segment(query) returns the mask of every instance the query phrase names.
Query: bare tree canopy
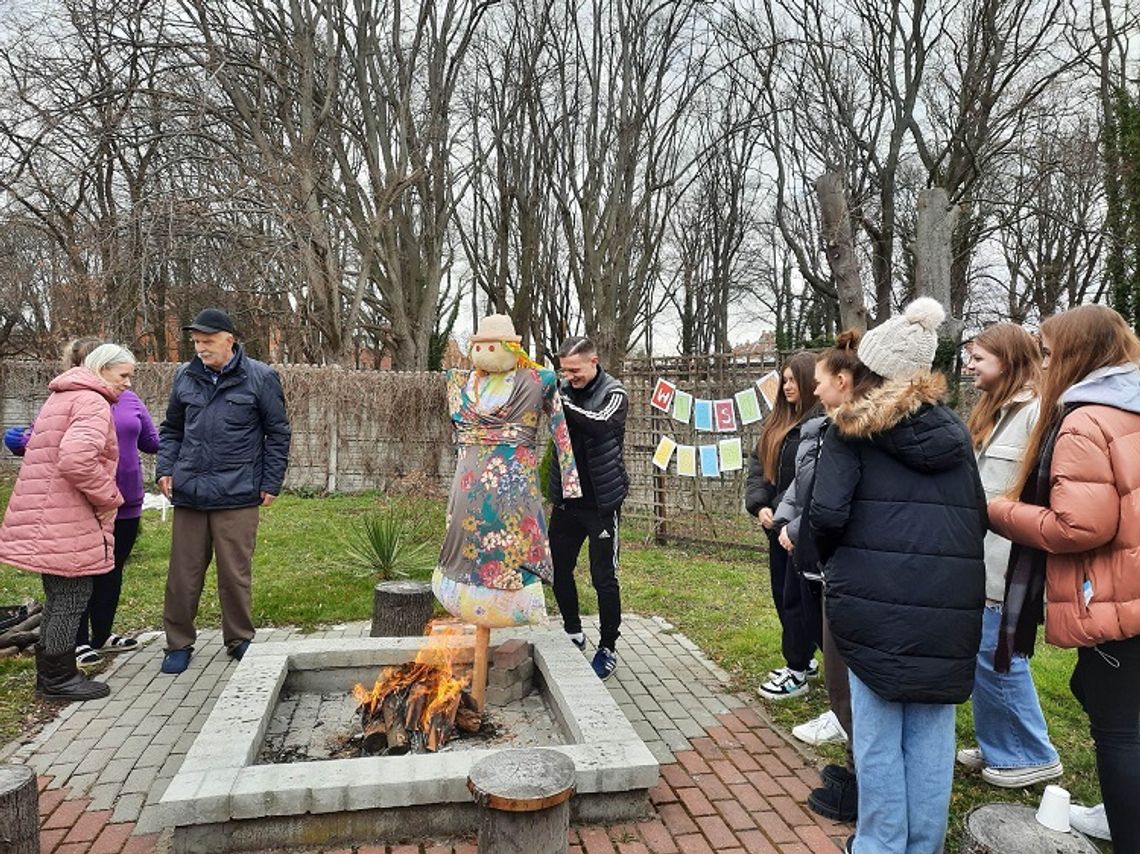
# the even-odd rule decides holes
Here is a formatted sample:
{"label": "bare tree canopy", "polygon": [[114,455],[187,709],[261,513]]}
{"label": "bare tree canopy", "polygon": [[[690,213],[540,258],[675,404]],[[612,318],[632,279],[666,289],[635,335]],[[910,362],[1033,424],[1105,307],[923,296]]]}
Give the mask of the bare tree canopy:
{"label": "bare tree canopy", "polygon": [[611,366],[633,352],[715,353],[773,328],[782,347],[879,322],[934,281],[958,332],[1003,317],[1023,323],[1084,300],[1108,300],[1140,324],[1136,169],[1140,88],[1135,60],[1136,16],[1108,0],[1087,7],[1056,0],[843,0],[770,3],[625,0],[282,0],[51,0],[6,14],[0,53],[0,354],[45,356],[71,335],[98,332],[129,343],[142,358],[170,359],[189,353],[178,328],[205,303],[231,309],[253,353],[273,359],[419,370],[436,366],[464,305],[473,324],[486,311],[510,311],[528,346],[546,358],[568,334],[590,333]]}

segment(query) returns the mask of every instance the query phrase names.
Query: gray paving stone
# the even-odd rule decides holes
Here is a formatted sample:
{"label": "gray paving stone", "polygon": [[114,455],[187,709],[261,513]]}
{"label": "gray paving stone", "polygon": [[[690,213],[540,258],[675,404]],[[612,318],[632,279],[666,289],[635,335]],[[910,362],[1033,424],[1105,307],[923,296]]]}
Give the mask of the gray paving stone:
{"label": "gray paving stone", "polygon": [[118,759],[113,759],[101,770],[100,775],[100,783],[111,783],[120,784],[125,781],[130,772],[134,766],[134,758],[120,758]]}
{"label": "gray paving stone", "polygon": [[130,759],[132,762],[142,756],[150,742],[150,736],[145,736],[131,735],[124,742],[114,753],[114,758],[119,759]]}
{"label": "gray paving stone", "polygon": [[158,774],[158,766],[146,768],[135,768],[129,773],[120,790],[122,794],[139,793],[145,793],[157,778]]}
{"label": "gray paving stone", "polygon": [[88,794],[91,799],[90,810],[107,810],[112,808],[118,795],[120,787],[118,783],[111,783],[101,782],[93,786]]}
{"label": "gray paving stone", "polygon": [[75,772],[76,776],[100,771],[111,759],[117,748],[113,747],[108,748],[102,747],[96,747],[89,751],[87,755],[78,765]]}
{"label": "gray paving stone", "polygon": [[133,835],[143,835],[161,832],[165,827],[163,820],[163,814],[160,810],[157,804],[143,806],[137,821]]}
{"label": "gray paving stone", "polygon": [[125,793],[120,795],[115,805],[111,820],[113,822],[138,821],[144,806],[147,796],[143,793]]}

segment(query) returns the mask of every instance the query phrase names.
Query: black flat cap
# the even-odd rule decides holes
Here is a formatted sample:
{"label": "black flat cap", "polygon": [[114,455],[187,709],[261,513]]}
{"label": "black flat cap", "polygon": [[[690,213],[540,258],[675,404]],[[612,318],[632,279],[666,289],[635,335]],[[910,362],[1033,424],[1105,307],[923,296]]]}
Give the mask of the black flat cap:
{"label": "black flat cap", "polygon": [[206,308],[199,312],[191,324],[182,327],[182,331],[196,331],[208,334],[220,332],[226,332],[237,335],[237,331],[229,315],[223,310],[216,308]]}

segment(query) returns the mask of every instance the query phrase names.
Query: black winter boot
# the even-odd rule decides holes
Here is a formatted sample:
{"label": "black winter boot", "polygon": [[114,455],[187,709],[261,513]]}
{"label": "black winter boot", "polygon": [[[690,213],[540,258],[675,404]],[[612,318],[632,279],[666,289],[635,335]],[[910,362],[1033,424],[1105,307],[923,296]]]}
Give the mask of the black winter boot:
{"label": "black winter boot", "polygon": [[37,644],[36,651],[36,666],[37,670],[36,687],[37,694],[43,698],[70,701],[83,701],[104,698],[111,693],[108,685],[87,678],[79,672],[73,650],[60,655],[48,655]]}
{"label": "black winter boot", "polygon": [[811,810],[827,818],[842,822],[854,822],[857,816],[857,787],[855,775],[848,772],[846,778],[835,779],[840,775],[835,775],[825,778],[825,785],[815,789],[809,794],[808,803]]}

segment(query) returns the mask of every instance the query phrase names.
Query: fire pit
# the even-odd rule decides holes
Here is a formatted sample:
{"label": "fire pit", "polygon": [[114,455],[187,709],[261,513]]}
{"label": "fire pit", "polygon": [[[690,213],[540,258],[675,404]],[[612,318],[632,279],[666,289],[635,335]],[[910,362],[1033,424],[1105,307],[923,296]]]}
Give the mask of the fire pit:
{"label": "fire pit", "polygon": [[[582,656],[557,631],[497,630],[492,643],[498,649],[487,694],[486,716],[507,731],[517,727],[520,738],[451,739],[434,752],[328,759],[322,745],[346,743],[350,754],[360,752],[347,733],[361,730],[357,699],[350,694],[352,684],[373,685],[382,668],[399,668],[416,660],[428,638],[368,638],[255,645],[237,668],[161,802],[167,824],[174,826],[173,849],[188,852],[244,851],[288,846],[335,845],[473,833],[479,819],[465,783],[472,764],[501,748],[541,744],[563,752],[575,762],[577,790],[572,812],[575,821],[609,823],[642,817],[649,812],[647,789],[657,782],[658,764]],[[472,652],[469,637],[446,640],[457,674],[470,667]]]}

